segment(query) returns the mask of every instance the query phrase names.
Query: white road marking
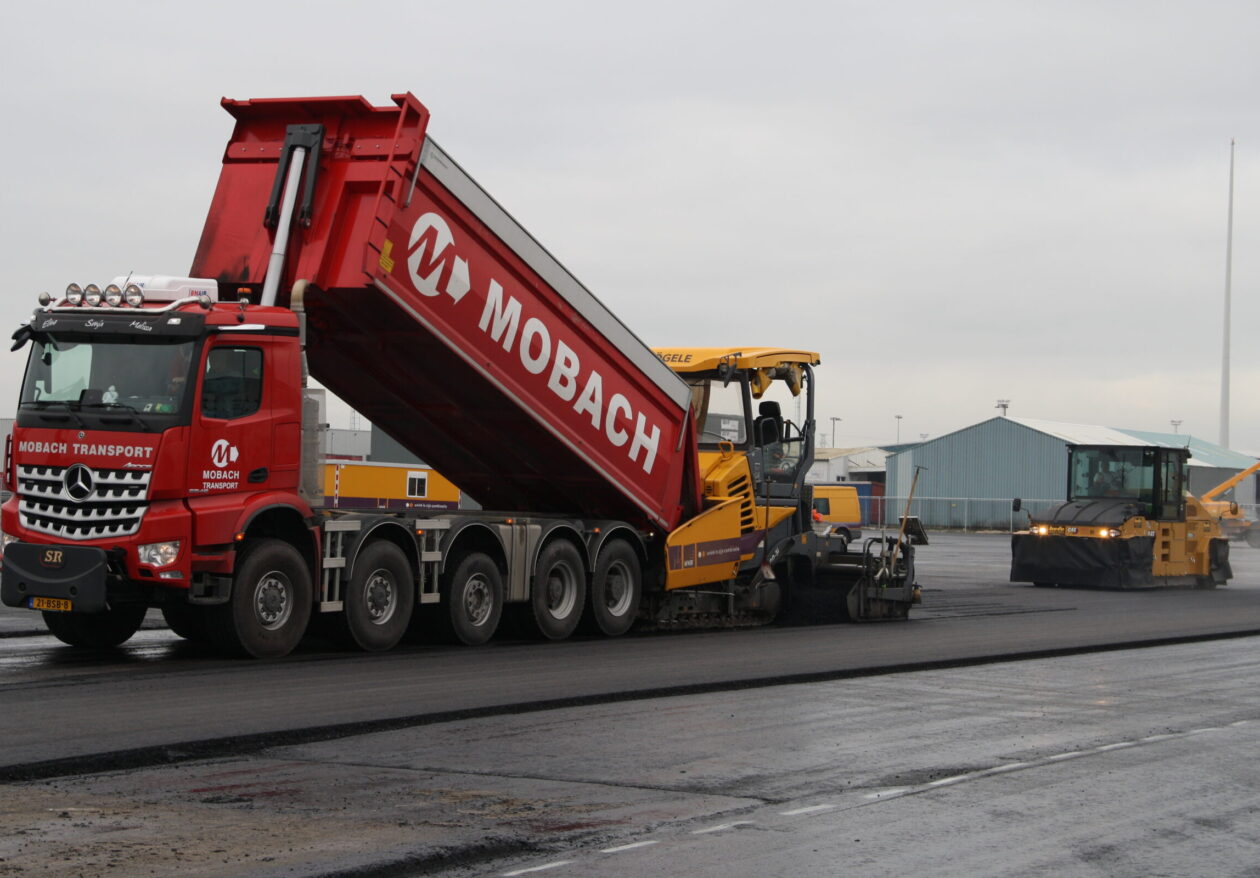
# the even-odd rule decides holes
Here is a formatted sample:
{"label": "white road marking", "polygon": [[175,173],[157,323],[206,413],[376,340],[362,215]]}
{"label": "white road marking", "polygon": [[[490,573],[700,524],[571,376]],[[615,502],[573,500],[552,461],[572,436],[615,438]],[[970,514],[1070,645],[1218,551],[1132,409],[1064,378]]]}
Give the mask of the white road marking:
{"label": "white road marking", "polygon": [[523,868],[503,873],[505,878],[532,873],[540,872],[571,864],[573,860],[562,860],[548,863],[537,866]]}
{"label": "white road marking", "polygon": [[831,810],[838,806],[831,804],[823,804],[814,806],[804,807],[782,812],[780,812],[781,816],[796,816],[822,812]]}
{"label": "white road marking", "polygon": [[905,794],[913,788],[907,787],[900,787],[896,788],[889,788],[871,793],[866,794],[864,798],[871,800],[877,800],[883,798],[897,797]]}
{"label": "white road marking", "polygon": [[715,826],[693,831],[692,835],[708,834],[728,830],[743,825],[752,825],[755,821],[749,821],[734,821],[727,823],[715,825]]}
{"label": "white road marking", "polygon": [[1001,765],[985,770],[985,773],[994,774],[1017,770],[1029,766],[1033,763],[1023,762],[1015,762]]}
{"label": "white road marking", "polygon": [[645,847],[661,843],[657,840],[645,840],[631,843],[600,850],[600,853],[608,854],[621,852]]}
{"label": "white road marking", "polygon": [[[871,802],[911,795],[954,784],[1027,768],[1041,767],[1057,761],[1109,752],[1121,749],[1219,731],[1248,724],[1250,720],[1239,720],[1221,727],[1201,728],[1175,733],[1156,734],[1132,740],[1100,745],[1088,750],[1069,751],[1050,755],[1034,761],[1007,763],[963,774],[943,778],[913,787],[890,788],[866,794],[864,798]],[[561,860],[501,873],[506,878],[546,871],[572,864],[575,860]],[[757,821],[739,820],[691,831],[691,835],[703,835],[721,832],[747,825],[754,825]],[[779,812],[781,816],[800,816],[831,811],[840,807],[834,804],[821,804]],[[599,852],[609,854],[633,850],[659,844],[659,840],[648,839],[604,849]]]}

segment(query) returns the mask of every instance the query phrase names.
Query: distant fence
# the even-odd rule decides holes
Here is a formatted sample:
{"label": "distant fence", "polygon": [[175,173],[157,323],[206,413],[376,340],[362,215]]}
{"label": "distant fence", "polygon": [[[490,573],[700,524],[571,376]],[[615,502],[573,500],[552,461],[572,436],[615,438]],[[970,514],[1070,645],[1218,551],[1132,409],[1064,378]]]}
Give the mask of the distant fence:
{"label": "distant fence", "polygon": [[[1038,499],[1022,498],[1020,512],[1012,511],[1012,498],[948,498],[915,496],[911,504],[910,514],[919,518],[925,527],[966,531],[979,530],[1015,531],[1026,527],[1030,519],[1063,502],[1063,499]],[[906,507],[906,497],[874,498],[864,510],[864,521],[873,526],[882,523],[889,526],[897,525]],[[1243,516],[1254,521],[1260,516],[1260,504],[1238,504]]]}
{"label": "distant fence", "polygon": [[[910,514],[919,518],[925,527],[966,531],[979,530],[993,530],[1012,531],[1026,527],[1030,517],[1062,502],[1062,499],[1038,499],[1022,498],[1020,512],[1012,511],[1012,498],[972,498],[922,497],[916,495],[911,503]],[[897,525],[906,508],[906,497],[884,497],[881,502],[873,503],[867,521],[873,524]]]}

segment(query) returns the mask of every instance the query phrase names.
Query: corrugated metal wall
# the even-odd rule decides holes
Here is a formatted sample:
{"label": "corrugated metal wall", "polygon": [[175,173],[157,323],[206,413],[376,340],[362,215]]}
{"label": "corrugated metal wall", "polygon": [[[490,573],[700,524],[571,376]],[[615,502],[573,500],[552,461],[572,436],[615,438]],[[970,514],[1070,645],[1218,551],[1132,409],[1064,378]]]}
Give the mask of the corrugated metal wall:
{"label": "corrugated metal wall", "polygon": [[[898,515],[903,509],[916,466],[923,467],[915,491],[916,501],[912,510],[928,527],[988,528],[1007,529],[1012,523],[1009,498],[1018,497],[1034,500],[1062,500],[1065,495],[1067,476],[1067,450],[1065,441],[1000,417],[928,441],[888,458],[888,497],[904,498],[896,505]],[[1020,514],[1015,523],[1017,527],[1026,524],[1027,516]],[[973,502],[989,498],[993,502]]]}
{"label": "corrugated metal wall", "polygon": [[[1190,493],[1200,496],[1237,474],[1238,470],[1210,467],[1192,467],[1190,471]],[[1217,500],[1233,500],[1241,504],[1248,505],[1256,503],[1256,476],[1250,476],[1229,492],[1224,492]]]}
{"label": "corrugated metal wall", "polygon": [[[903,512],[916,465],[922,467],[916,489],[912,511],[929,527],[999,529],[1026,527],[1029,512],[1040,512],[1048,503],[1038,501],[1057,501],[1065,498],[1067,473],[1067,443],[1060,438],[999,416],[889,456],[887,466],[887,497],[902,499],[889,501],[887,514],[890,524]],[[1190,491],[1201,495],[1239,470],[1197,466],[1190,469]],[[1236,499],[1243,504],[1255,502],[1254,476],[1241,485]],[[1025,512],[1012,514],[1009,501],[1016,496],[1025,500]]]}

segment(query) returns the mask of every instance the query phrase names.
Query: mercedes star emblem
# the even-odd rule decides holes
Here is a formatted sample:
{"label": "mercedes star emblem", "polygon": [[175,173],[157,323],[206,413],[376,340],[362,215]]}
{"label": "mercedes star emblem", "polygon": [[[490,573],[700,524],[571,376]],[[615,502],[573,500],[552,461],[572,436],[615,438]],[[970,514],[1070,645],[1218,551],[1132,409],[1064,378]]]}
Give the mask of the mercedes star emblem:
{"label": "mercedes star emblem", "polygon": [[75,464],[65,471],[64,480],[68,496],[75,502],[82,502],[93,494],[93,480],[92,471],[86,466],[82,464]]}

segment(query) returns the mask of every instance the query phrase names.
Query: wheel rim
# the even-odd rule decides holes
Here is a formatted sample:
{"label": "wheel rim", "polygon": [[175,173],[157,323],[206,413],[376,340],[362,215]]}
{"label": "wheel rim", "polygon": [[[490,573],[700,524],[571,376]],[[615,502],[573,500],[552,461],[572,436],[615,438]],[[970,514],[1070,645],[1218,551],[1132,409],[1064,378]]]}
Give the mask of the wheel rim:
{"label": "wheel rim", "polygon": [[577,602],[578,587],[577,578],[572,569],[567,563],[556,563],[548,572],[545,588],[546,611],[555,619],[566,619],[573,611]]}
{"label": "wheel rim", "polygon": [[255,587],[253,604],[258,622],[265,630],[276,630],[285,626],[292,614],[293,605],[292,584],[288,577],[282,572],[273,570],[260,577]]}
{"label": "wheel rim", "polygon": [[375,625],[383,625],[393,617],[397,606],[397,596],[393,579],[386,569],[377,569],[368,577],[363,594],[368,620]]}
{"label": "wheel rim", "polygon": [[466,583],[463,603],[466,617],[472,626],[479,626],[485,624],[492,614],[494,605],[493,592],[489,582],[484,576],[478,574],[471,577]]}
{"label": "wheel rim", "polygon": [[605,606],[609,614],[615,617],[623,616],[629,611],[633,598],[632,575],[628,565],[621,561],[617,561],[610,565],[605,578],[605,585],[603,598]]}

